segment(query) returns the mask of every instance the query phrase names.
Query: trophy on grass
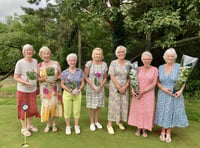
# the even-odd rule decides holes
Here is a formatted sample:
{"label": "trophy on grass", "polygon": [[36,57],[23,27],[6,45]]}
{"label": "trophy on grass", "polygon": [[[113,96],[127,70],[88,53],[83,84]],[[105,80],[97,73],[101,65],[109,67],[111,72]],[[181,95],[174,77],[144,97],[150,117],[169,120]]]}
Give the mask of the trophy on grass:
{"label": "trophy on grass", "polygon": [[[24,104],[22,107],[22,108],[24,111],[25,112],[24,117],[24,125],[26,128],[26,112],[28,109],[28,104]],[[29,147],[29,145],[26,141],[26,136],[24,134],[24,143],[20,146],[25,147]]]}

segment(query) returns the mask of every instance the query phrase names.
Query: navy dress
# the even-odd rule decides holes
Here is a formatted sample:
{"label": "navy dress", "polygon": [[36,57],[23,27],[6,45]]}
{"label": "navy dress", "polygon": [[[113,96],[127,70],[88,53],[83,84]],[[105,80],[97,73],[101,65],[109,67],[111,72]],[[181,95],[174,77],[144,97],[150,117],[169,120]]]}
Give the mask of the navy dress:
{"label": "navy dress", "polygon": [[[155,115],[155,124],[156,124],[162,127],[167,128],[180,127],[184,127],[188,126],[188,120],[185,112],[184,99],[182,94],[179,98],[177,98],[172,96],[165,93],[159,89],[158,91],[158,95],[157,104]],[[162,86],[162,87],[167,88],[173,90],[173,88],[178,78],[178,74],[180,65],[176,63],[175,63],[173,68],[169,74],[168,77],[165,72],[164,65],[161,65],[159,68],[159,79]]]}

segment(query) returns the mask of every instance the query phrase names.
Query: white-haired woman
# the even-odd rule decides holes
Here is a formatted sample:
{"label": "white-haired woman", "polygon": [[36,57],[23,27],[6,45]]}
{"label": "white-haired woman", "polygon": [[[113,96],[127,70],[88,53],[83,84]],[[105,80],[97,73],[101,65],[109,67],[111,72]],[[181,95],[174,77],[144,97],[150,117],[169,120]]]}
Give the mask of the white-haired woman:
{"label": "white-haired woman", "polygon": [[155,116],[155,124],[162,127],[160,138],[161,141],[171,142],[171,128],[176,127],[184,127],[188,126],[188,120],[185,112],[184,99],[182,95],[183,90],[185,86],[185,84],[183,85],[181,89],[174,94],[173,95],[172,91],[178,78],[179,68],[179,64],[175,63],[177,56],[175,49],[171,48],[170,48],[165,51],[165,52],[163,57],[165,61],[165,64],[160,66],[159,69],[159,77],[158,84],[157,84],[159,89],[158,91],[158,95],[156,111]]}
{"label": "white-haired woman", "polygon": [[90,129],[91,131],[95,131],[97,126],[98,130],[99,129],[103,128],[102,127],[98,120],[101,107],[104,107],[105,94],[104,90],[104,86],[107,80],[107,64],[101,60],[103,60],[103,50],[100,48],[94,48],[92,54],[92,60],[87,62],[85,65],[85,79],[87,83],[86,96],[86,107],[87,107],[89,111],[90,123]]}
{"label": "white-haired woman", "polygon": [[[59,82],[61,70],[59,63],[56,61],[51,60],[51,52],[49,48],[45,46],[40,49],[39,54],[40,58],[43,60],[42,62],[38,64],[38,71],[39,71],[38,75],[38,79],[40,86],[41,109],[41,122],[47,122],[47,124],[44,130],[45,133],[48,133],[50,129],[51,125],[51,118],[52,120],[52,131],[55,132],[57,131],[56,122],[57,117],[61,117],[62,115],[62,101],[60,85],[60,80]],[[53,69],[52,70],[52,75],[54,76],[54,80],[49,80],[47,70],[49,68]]]}
{"label": "white-haired woman", "polygon": [[[14,78],[17,82],[17,103],[18,115],[18,119],[20,119],[22,127],[21,132],[24,136],[31,136],[31,132],[29,131],[37,132],[38,130],[37,128],[32,125],[32,122],[33,116],[40,117],[40,115],[38,111],[36,102],[36,98],[37,92],[36,94],[37,87],[36,83],[34,84],[30,83],[27,73],[27,72],[31,72],[36,76],[37,71],[37,60],[32,58],[35,52],[32,45],[28,44],[27,44],[23,46],[23,50],[22,51],[24,58],[17,61],[15,68],[14,74]],[[24,111],[22,108],[24,104],[28,105],[28,108],[26,112],[27,121],[28,121],[27,127],[25,126],[24,121]],[[36,77],[35,78],[35,82],[37,81],[37,77]]]}
{"label": "white-haired woman", "polygon": [[152,54],[148,51],[146,51],[142,53],[141,60],[143,62],[143,66],[142,66],[138,68],[138,73],[137,75],[139,83],[139,94],[137,97],[132,88],[132,91],[133,97],[129,113],[129,117],[128,124],[137,127],[136,133],[134,133],[138,136],[142,133],[143,137],[147,137],[148,136],[146,130],[152,131],[153,126],[154,122],[155,99],[155,87],[157,83],[158,71],[157,67],[151,66],[152,58],[153,60]]}
{"label": "white-haired woman", "polygon": [[111,81],[110,79],[109,91],[109,95],[108,114],[108,120],[107,129],[109,134],[114,134],[114,130],[112,126],[112,123],[113,121],[117,123],[117,124],[121,130],[125,130],[125,128],[121,122],[122,121],[127,121],[128,112],[129,94],[129,83],[128,76],[130,61],[129,61],[125,59],[126,53],[126,48],[123,46],[118,46],[116,49],[115,53],[117,57],[117,59],[112,61],[109,67],[109,71],[108,74],[110,75]]}
{"label": "white-haired woman", "polygon": [[61,87],[64,89],[63,94],[64,115],[66,126],[66,131],[65,129],[66,135],[70,135],[71,134],[71,130],[70,121],[71,112],[73,112],[73,115],[75,123],[74,129],[76,134],[80,134],[80,129],[79,122],[81,107],[81,97],[82,99],[81,91],[84,86],[84,75],[83,71],[79,68],[76,68],[77,60],[77,55],[73,53],[72,53],[68,55],[66,59],[69,66],[68,68],[61,73]]}

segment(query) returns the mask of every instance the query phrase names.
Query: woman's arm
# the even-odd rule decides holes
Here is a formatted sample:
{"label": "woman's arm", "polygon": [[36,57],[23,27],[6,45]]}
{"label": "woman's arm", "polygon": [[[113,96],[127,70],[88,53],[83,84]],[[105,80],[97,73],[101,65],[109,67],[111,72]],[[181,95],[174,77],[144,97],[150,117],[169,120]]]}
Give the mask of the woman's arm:
{"label": "woman's arm", "polygon": [[185,83],[184,83],[179,91],[178,91],[173,95],[177,98],[180,97],[180,96],[182,93],[185,87]]}
{"label": "woman's arm", "polygon": [[62,88],[70,93],[72,93],[72,90],[66,87],[64,83],[64,80],[61,80],[61,85],[60,83],[61,87]]}
{"label": "woman's arm", "polygon": [[14,74],[14,80],[20,83],[22,83],[30,87],[32,86],[29,82],[25,81],[22,79],[21,80],[21,75],[19,74]]}
{"label": "woman's arm", "polygon": [[81,92],[82,88],[83,89],[85,82],[84,83],[84,78],[82,78],[80,87],[78,91]]}
{"label": "woman's arm", "polygon": [[166,88],[162,87],[162,86],[159,80],[158,79],[157,84],[158,88],[162,91],[169,95],[174,96],[171,89]]}

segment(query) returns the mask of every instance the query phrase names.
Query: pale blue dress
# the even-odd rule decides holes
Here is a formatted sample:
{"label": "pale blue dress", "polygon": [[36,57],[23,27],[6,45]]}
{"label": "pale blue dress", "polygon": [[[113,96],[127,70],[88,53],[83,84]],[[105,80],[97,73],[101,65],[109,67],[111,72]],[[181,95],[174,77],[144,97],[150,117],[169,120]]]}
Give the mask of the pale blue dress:
{"label": "pale blue dress", "polygon": [[[172,96],[165,93],[159,89],[158,92],[157,105],[155,115],[155,124],[156,124],[167,129],[167,128],[180,127],[185,127],[189,125],[188,122],[188,120],[185,112],[184,99],[182,95],[178,98],[176,98]],[[168,76],[167,76],[165,72],[164,65],[161,65],[159,68],[159,79],[162,86],[162,87],[167,88],[173,90],[173,88],[178,78],[179,67],[180,65],[176,63],[175,64]]]}

